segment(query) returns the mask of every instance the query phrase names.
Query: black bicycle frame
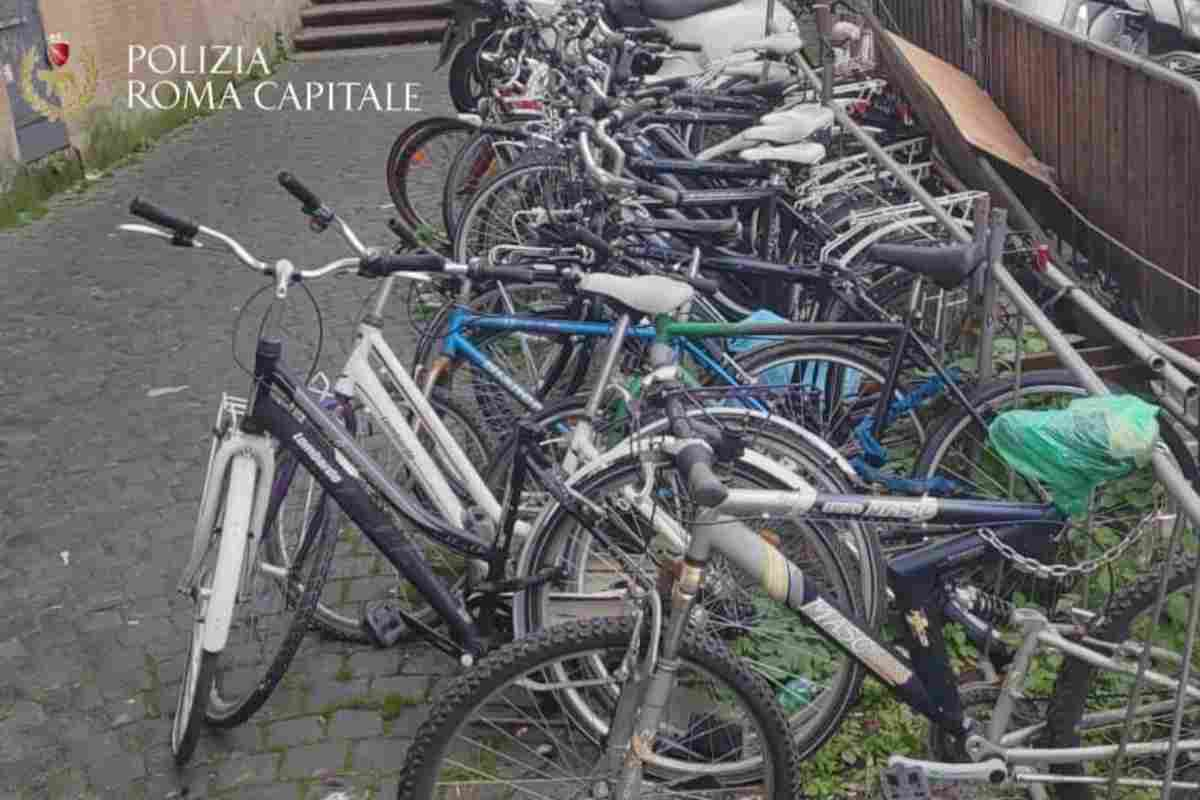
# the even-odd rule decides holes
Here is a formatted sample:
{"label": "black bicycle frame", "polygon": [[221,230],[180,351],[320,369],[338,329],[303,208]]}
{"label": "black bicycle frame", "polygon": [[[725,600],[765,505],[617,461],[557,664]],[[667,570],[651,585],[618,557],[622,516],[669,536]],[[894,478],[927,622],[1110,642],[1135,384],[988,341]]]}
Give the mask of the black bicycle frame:
{"label": "black bicycle frame", "polygon": [[[893,559],[888,564],[888,583],[905,623],[900,639],[910,657],[903,657],[877,637],[863,620],[814,588],[795,565],[791,565],[786,602],[824,636],[874,674],[904,702],[950,732],[964,729],[956,675],[951,665],[942,633],[945,620],[971,616],[958,600],[944,591],[949,579],[957,572],[1004,558],[978,531],[989,528],[1000,540],[1021,554],[1035,553],[1066,518],[1051,505],[970,500],[895,498],[866,495],[817,494],[810,513],[866,521],[910,521],[914,523],[962,527],[963,533]],[[920,503],[936,503],[933,514],[919,514]],[[798,597],[792,595],[797,587],[802,587]]]}
{"label": "black bicycle frame", "polygon": [[[400,612],[411,627],[424,633],[436,647],[449,653],[481,655],[485,647],[476,625],[465,609],[429,568],[424,555],[408,534],[396,527],[387,513],[375,505],[361,480],[340,465],[335,449],[406,518],[424,532],[458,552],[487,560],[494,550],[488,543],[464,530],[450,526],[427,511],[390,480],[353,439],[351,434],[287,373],[280,362],[283,347],[278,340],[262,339],[257,345],[255,365],[255,388],[251,403],[241,423],[244,431],[251,434],[268,433],[310,472],[325,491],[391,563],[412,584],[450,628],[456,643],[433,631],[419,621]],[[278,391],[296,408],[295,412],[275,398],[273,391]]]}

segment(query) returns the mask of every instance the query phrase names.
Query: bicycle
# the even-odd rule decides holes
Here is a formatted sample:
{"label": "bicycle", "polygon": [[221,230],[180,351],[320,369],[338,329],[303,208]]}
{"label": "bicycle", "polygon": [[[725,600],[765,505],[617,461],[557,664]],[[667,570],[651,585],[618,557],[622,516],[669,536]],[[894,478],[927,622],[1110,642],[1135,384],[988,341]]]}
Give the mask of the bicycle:
{"label": "bicycle", "polygon": [[[200,718],[215,724],[211,709],[223,645],[214,609],[237,607],[244,571],[251,568],[310,596],[320,593],[321,585],[300,576],[328,570],[334,505],[345,513],[433,611],[429,622],[399,608],[393,612],[407,629],[469,665],[484,652],[494,636],[505,598],[553,575],[511,576],[506,572],[517,526],[518,504],[528,469],[559,502],[576,504],[586,514],[586,500],[562,486],[551,468],[528,464],[531,449],[516,458],[517,471],[499,532],[485,517],[465,528],[441,520],[398,486],[358,445],[352,428],[323,408],[321,402],[289,375],[281,363],[282,342],[271,336],[269,316],[256,348],[253,395],[244,414],[226,426],[222,443],[210,468],[193,555],[182,588],[195,599],[198,611],[189,652],[189,669],[182,684],[176,724],[183,735],[172,739],[178,761],[185,761],[194,747]],[[216,239],[249,267],[276,277],[276,297],[286,297],[289,284],[352,269],[370,277],[384,278],[401,273],[446,272],[477,278],[535,279],[533,271],[451,264],[432,255],[385,255],[367,250],[316,270],[298,270],[285,260],[265,265],[227,235],[186,221],[138,200],[130,210],[161,227],[126,225],[123,230],[165,238],[180,246],[196,247],[198,235]],[[278,475],[274,455],[280,448],[319,485],[314,511],[305,515],[291,559],[278,545],[264,546],[267,533],[244,540],[242,532],[274,531],[261,522],[269,503],[264,475]],[[421,533],[466,560],[485,563],[486,573],[458,593],[437,574],[411,536],[398,528],[380,502],[385,502]],[[857,602],[844,552],[825,549],[822,561],[830,567],[829,581],[852,606]],[[741,687],[749,702],[761,702],[765,688],[751,672],[714,666]],[[258,706],[269,695],[291,659],[272,663],[256,687]],[[280,182],[308,208],[323,208],[310,192],[285,173]],[[240,499],[218,534],[211,523],[225,496]],[[791,752],[777,743],[771,745],[772,759],[788,764]],[[618,553],[621,548],[599,530],[596,537]],[[303,632],[306,621],[296,616],[291,630]],[[433,629],[434,622],[449,626],[449,637]],[[256,484],[259,494],[251,501],[245,495]],[[348,241],[357,242],[348,229],[342,230]]]}
{"label": "bicycle", "polygon": [[[1112,777],[1116,786],[1134,788],[1162,783],[1142,777],[1104,776],[1056,766],[1098,764],[1121,754],[1150,770],[1171,747],[1143,722],[1130,739],[1083,747],[1078,737],[1099,734],[1130,716],[1140,719],[1169,711],[1182,683],[1156,666],[1165,662],[1177,675],[1182,659],[1166,647],[1122,641],[1138,614],[1163,605],[1151,577],[1117,591],[1100,614],[1074,609],[1067,623],[1054,623],[1036,609],[1019,608],[975,590],[956,590],[953,577],[967,567],[1007,558],[1029,563],[1041,540],[1064,523],[1067,516],[1052,504],[884,496],[823,492],[770,492],[725,487],[712,470],[724,443],[685,418],[672,365],[660,359],[664,403],[674,438],[672,462],[703,509],[690,524],[691,539],[682,563],[663,573],[671,585],[671,612],[662,632],[661,651],[675,653],[695,601],[709,579],[708,566],[714,558],[728,559],[764,583],[771,595],[872,674],[902,702],[932,722],[939,761],[893,757],[883,785],[887,797],[929,798],[928,779],[973,783],[1000,792],[1015,786],[1069,786],[1064,796],[1082,798]],[[804,519],[953,527],[960,532],[890,562],[891,586],[906,622],[898,636],[907,656],[882,641],[872,626],[830,598],[754,528],[753,519],[767,507]],[[452,795],[466,775],[478,790],[499,783],[522,795],[525,770],[549,769],[507,731],[514,729],[489,716],[490,687],[460,679],[437,705],[410,748],[401,780],[401,797],[427,797],[435,785]],[[964,707],[942,634],[947,619],[972,621],[994,637],[1001,626],[1016,627],[1019,641],[1004,685],[966,693],[972,707]],[[1066,656],[1048,712],[1029,716],[1022,690],[1039,647]],[[1092,711],[1095,668],[1114,678],[1135,677],[1143,682],[1142,696],[1104,711]],[[1168,593],[1189,585],[1199,562],[1195,553],[1180,553],[1184,523],[1176,521],[1163,565]],[[676,746],[678,734],[662,727],[645,731],[641,757]],[[797,745],[803,755],[812,752],[833,732],[846,712],[844,708]],[[465,752],[455,744],[481,726],[496,735],[486,752]],[[488,674],[495,684],[520,672],[511,647]],[[655,670],[637,676],[655,687],[671,686],[671,667],[664,657]],[[553,703],[566,689],[525,684],[537,703]],[[810,710],[808,697],[782,694],[801,715]],[[1185,736],[1177,745],[1183,755],[1200,750],[1200,739]],[[1137,534],[1158,528],[1151,511]],[[1174,785],[1190,792],[1200,788],[1192,777]],[[1200,700],[1200,685],[1190,683],[1185,690],[1192,700]],[[735,743],[724,741],[724,750],[740,755]],[[970,715],[991,711],[991,718],[974,721]],[[623,676],[607,673],[609,683],[620,685]],[[1113,683],[1100,683],[1102,700]]]}

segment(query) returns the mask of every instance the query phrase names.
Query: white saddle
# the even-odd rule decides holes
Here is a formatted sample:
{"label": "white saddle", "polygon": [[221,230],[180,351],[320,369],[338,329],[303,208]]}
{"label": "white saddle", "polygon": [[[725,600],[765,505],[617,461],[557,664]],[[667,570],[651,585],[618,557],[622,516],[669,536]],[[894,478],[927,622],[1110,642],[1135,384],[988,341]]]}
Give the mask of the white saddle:
{"label": "white saddle", "polygon": [[778,56],[784,56],[789,55],[803,48],[805,42],[798,36],[787,33],[778,33],[762,39],[752,40],[735,47],[734,52],[759,51]]}
{"label": "white saddle", "polygon": [[636,311],[649,315],[672,313],[694,298],[695,290],[690,285],[662,276],[655,275],[628,277],[599,273],[589,273],[581,278],[577,285],[579,291],[606,297]]}
{"label": "white saddle", "polygon": [[811,165],[819,162],[825,158],[826,148],[818,143],[804,142],[780,146],[757,146],[741,151],[738,156],[744,160],[757,162],[768,161],[776,161],[807,165]]}
{"label": "white saddle", "polygon": [[800,134],[797,139],[791,141],[807,138],[817,131],[833,125],[835,117],[832,111],[819,104],[802,104],[783,111],[769,113],[760,118],[760,124],[767,126],[783,124],[790,125],[792,129]]}

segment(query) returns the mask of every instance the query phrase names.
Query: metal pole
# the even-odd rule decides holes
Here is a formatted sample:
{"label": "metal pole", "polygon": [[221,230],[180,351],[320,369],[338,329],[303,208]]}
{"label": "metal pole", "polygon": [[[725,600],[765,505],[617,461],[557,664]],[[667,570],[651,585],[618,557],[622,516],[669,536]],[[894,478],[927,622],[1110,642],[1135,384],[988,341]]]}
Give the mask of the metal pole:
{"label": "metal pole", "polygon": [[[764,37],[770,37],[773,32],[773,21],[775,6],[775,0],[767,0],[767,4]],[[771,62],[764,59],[761,76],[761,83],[767,83],[769,76],[769,70]]]}
{"label": "metal pole", "polygon": [[[1070,288],[1067,297],[1104,328],[1136,357],[1161,376],[1173,389],[1188,399],[1196,397],[1200,392],[1200,388],[1174,365],[1168,361],[1167,357],[1151,344],[1156,340],[1110,313],[1085,291],[1079,290],[1075,283],[1052,263],[1047,263],[1044,274],[1054,289]],[[1164,349],[1171,350],[1170,346],[1163,345]]]}
{"label": "metal pole", "polygon": [[[833,20],[831,6],[823,3],[813,5],[817,24],[822,66],[821,86],[822,96],[822,104],[832,108],[834,57],[832,46]],[[809,75],[815,87],[815,75]]]}
{"label": "metal pole", "polygon": [[[1093,395],[1109,395],[1108,388],[1041,310],[1027,295],[1004,266],[993,262],[992,269],[1001,289],[1009,294],[1024,316],[1030,320],[1043,336],[1060,361]],[[851,134],[881,164],[892,173],[900,184],[961,244],[971,244],[972,238],[961,225],[942,208],[908,172],[904,169],[869,135],[858,126],[838,104],[826,102],[842,130]],[[1184,513],[1194,525],[1200,528],[1200,499],[1162,447],[1156,447],[1152,460],[1155,474],[1174,498],[1178,500]],[[815,87],[817,79],[815,72],[801,59],[793,59],[796,65]],[[1102,316],[1112,317],[1106,311],[1100,309]],[[1134,337],[1118,336],[1121,341]]]}
{"label": "metal pole", "polygon": [[[1084,311],[1106,327],[1114,322],[1123,328],[1123,334],[1112,333],[1117,340],[1133,349],[1128,340],[1140,342],[1182,370],[1200,375],[1200,361],[1195,359],[1152,337],[1147,337],[1143,332],[1114,316],[1094,301],[1090,305],[1086,305],[1091,298],[1082,292],[1070,292],[1071,299],[1081,306]],[[1049,238],[1021,202],[1011,192],[987,159],[981,156],[976,160],[980,170],[993,182],[1004,189],[1003,196],[1019,227],[1033,232],[1037,240],[1049,243]],[[1055,291],[1071,284],[1071,279],[1051,264],[1045,276]],[[1186,393],[1186,386],[1174,386],[1181,394]],[[1167,380],[1175,384],[1177,378]],[[1080,302],[1081,297],[1087,299]]]}
{"label": "metal pole", "polygon": [[[981,323],[977,364],[978,379],[981,384],[991,379],[994,373],[994,343],[995,309],[998,294],[997,285],[989,270],[982,270],[983,288],[981,304]],[[990,213],[990,223],[988,227],[989,245],[989,265],[1001,263],[1005,241],[1007,237],[1007,211],[1003,209],[993,209]],[[1019,348],[1020,332],[1017,336]]]}

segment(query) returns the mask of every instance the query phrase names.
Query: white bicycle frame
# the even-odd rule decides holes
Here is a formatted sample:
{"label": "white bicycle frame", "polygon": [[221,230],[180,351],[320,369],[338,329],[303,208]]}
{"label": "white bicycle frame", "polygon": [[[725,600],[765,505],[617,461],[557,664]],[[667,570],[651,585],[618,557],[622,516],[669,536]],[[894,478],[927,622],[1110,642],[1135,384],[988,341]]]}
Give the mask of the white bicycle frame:
{"label": "white bicycle frame", "polygon": [[[197,592],[206,595],[203,642],[203,650],[212,653],[220,653],[226,645],[239,588],[245,584],[246,572],[254,563],[264,526],[275,468],[276,443],[270,437],[245,434],[237,424],[246,402],[225,395],[222,400],[217,422],[228,415],[229,422],[224,434],[213,442],[194,535],[191,555],[178,587],[179,591],[195,598]],[[198,585],[202,563],[211,548],[217,529],[219,533],[217,561],[211,583],[207,588]]]}
{"label": "white bicycle frame", "polygon": [[[378,361],[384,374],[408,404],[417,419],[417,423],[430,433],[443,460],[457,473],[455,477],[465,488],[472,501],[495,525],[501,522],[502,508],[470,460],[441,420],[416,382],[387,343],[377,322],[394,284],[395,276],[389,276],[378,289],[373,305],[374,312],[360,322],[354,347],[335,385],[335,393],[348,397],[359,396],[373,418],[378,421],[391,444],[401,455],[413,475],[437,510],[446,520],[455,525],[463,525],[465,510],[462,501],[452,489],[440,463],[420,442],[417,432],[406,418],[406,412],[399,407],[371,363],[373,357]],[[403,275],[412,279],[428,279],[423,276]],[[518,533],[524,532],[525,526],[518,522]]]}

